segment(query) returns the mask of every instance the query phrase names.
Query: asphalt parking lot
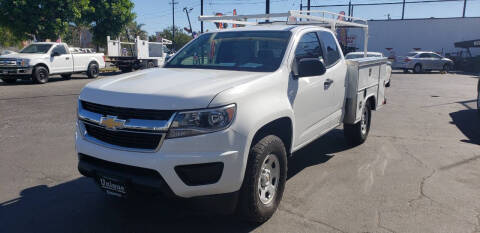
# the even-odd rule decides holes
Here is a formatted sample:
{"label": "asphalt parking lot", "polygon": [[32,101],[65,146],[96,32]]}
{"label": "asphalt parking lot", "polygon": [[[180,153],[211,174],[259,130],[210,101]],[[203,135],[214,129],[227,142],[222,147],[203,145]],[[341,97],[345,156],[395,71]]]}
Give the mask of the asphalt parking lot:
{"label": "asphalt parking lot", "polygon": [[366,143],[353,149],[345,144],[342,129],[334,130],[295,154],[289,161],[289,175],[282,204],[272,219],[260,226],[249,225],[233,216],[220,216],[195,210],[184,204],[156,198],[145,198],[125,201],[105,196],[90,179],[81,177],[76,168],[77,160],[74,145],[74,128],[77,96],[84,85],[92,80],[77,76],[68,81],[57,78],[44,85],[35,85],[25,81],[14,85],[6,85],[0,81],[0,232],[247,232],[445,232],[480,232],[480,122],[475,109],[477,76],[456,74],[411,74],[395,73],[392,77],[392,87],[387,89],[388,104],[380,111],[374,113],[371,132]]}

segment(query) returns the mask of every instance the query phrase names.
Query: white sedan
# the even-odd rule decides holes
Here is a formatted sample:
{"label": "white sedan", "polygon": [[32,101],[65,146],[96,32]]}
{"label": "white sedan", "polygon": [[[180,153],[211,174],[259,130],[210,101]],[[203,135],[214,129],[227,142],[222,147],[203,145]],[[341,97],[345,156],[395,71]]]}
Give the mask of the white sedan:
{"label": "white sedan", "polygon": [[[385,85],[386,87],[390,87],[391,81],[392,64],[389,60],[387,63],[387,82]],[[345,59],[353,59],[365,57],[363,52],[351,52],[345,55]],[[386,58],[382,53],[378,52],[367,52],[367,57],[379,57]]]}

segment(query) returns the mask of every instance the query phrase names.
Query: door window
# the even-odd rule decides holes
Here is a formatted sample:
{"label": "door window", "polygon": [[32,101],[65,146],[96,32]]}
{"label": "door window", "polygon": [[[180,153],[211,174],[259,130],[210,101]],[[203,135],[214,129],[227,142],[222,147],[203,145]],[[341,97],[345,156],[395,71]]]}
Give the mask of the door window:
{"label": "door window", "polygon": [[418,56],[421,58],[430,58],[431,57],[430,54],[426,53],[423,53]]}
{"label": "door window", "polygon": [[442,57],[440,55],[436,54],[431,54],[431,57],[438,59],[441,59]]}
{"label": "door window", "polygon": [[323,60],[323,54],[320,43],[318,39],[317,35],[315,32],[311,32],[304,35],[303,35],[298,44],[295,53],[295,58],[296,58],[298,62],[300,59],[307,58],[315,58]]}
{"label": "door window", "polygon": [[64,46],[62,45],[58,45],[53,49],[52,54],[56,52],[61,55],[67,54],[67,52]]}
{"label": "door window", "polygon": [[331,32],[323,31],[318,33],[321,40],[324,46],[325,55],[326,59],[325,63],[327,67],[333,66],[335,64],[340,60],[340,50],[337,45],[336,41]]}

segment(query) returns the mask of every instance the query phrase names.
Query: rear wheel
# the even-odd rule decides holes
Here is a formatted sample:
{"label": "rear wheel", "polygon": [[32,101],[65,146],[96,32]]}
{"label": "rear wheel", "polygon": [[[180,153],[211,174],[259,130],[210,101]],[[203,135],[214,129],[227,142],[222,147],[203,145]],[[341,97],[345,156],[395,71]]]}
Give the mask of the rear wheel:
{"label": "rear wheel", "polygon": [[6,84],[11,84],[16,83],[17,79],[15,78],[1,78],[3,82],[8,83]]}
{"label": "rear wheel", "polygon": [[419,74],[417,73],[422,73],[423,69],[422,71],[422,67],[421,64],[416,64],[414,67],[413,71],[415,72],[413,73]]}
{"label": "rear wheel", "polygon": [[274,135],[270,135],[263,138],[251,147],[244,179],[240,193],[240,200],[238,204],[238,210],[243,217],[252,222],[261,223],[267,221],[275,212],[282,198],[286,180],[287,168],[287,160],[285,147],[281,139]]}
{"label": "rear wheel", "polygon": [[371,120],[371,107],[369,102],[367,101],[362,111],[362,115],[361,119],[358,123],[354,124],[344,124],[344,133],[348,143],[355,146],[364,143],[368,136],[370,128]]}
{"label": "rear wheel", "polygon": [[153,62],[148,62],[147,65],[148,70],[150,68],[154,68],[155,66]]}
{"label": "rear wheel", "polygon": [[88,78],[97,78],[99,74],[99,69],[98,64],[94,63],[90,63],[87,70],[87,74]]}
{"label": "rear wheel", "polygon": [[49,73],[47,69],[45,67],[41,66],[36,66],[33,71],[32,78],[35,83],[43,84],[48,82],[49,77]]}

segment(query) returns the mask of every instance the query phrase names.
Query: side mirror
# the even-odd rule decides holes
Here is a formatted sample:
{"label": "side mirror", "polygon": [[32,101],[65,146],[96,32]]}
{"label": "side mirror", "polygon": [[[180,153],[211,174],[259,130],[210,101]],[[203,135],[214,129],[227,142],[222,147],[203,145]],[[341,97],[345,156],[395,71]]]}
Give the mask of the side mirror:
{"label": "side mirror", "polygon": [[296,65],[297,66],[294,72],[294,73],[297,78],[301,77],[316,76],[323,75],[326,71],[325,63],[317,58],[303,58],[298,61]]}
{"label": "side mirror", "polygon": [[51,57],[59,56],[61,55],[57,52],[52,52]]}

